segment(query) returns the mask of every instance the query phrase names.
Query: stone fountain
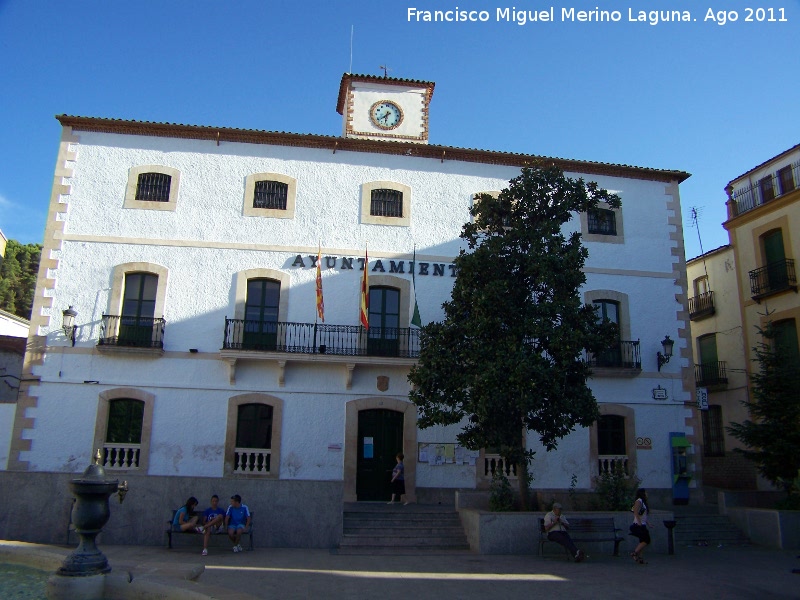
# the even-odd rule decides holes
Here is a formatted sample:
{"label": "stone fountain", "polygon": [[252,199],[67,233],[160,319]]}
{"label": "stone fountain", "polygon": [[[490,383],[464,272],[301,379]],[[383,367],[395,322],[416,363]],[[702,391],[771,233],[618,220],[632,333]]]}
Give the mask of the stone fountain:
{"label": "stone fountain", "polygon": [[118,492],[120,504],[128,490],[127,481],[107,480],[101,462],[101,454],[98,450],[93,464],[89,465],[80,478],[71,480],[68,485],[75,499],[72,511],[72,522],[80,539],[78,546],[65,560],[56,573],[49,578],[47,586],[47,597],[52,600],[63,600],[80,598],[84,600],[100,600],[104,597],[105,575],[111,571],[107,558],[97,547],[95,539],[110,518],[109,497]]}

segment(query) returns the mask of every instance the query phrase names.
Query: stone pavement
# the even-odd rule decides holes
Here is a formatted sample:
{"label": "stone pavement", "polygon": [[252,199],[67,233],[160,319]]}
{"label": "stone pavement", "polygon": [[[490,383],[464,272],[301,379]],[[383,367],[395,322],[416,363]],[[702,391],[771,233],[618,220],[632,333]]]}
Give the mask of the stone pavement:
{"label": "stone pavement", "polygon": [[[249,598],[289,599],[346,599],[415,600],[547,598],[634,598],[705,599],[800,598],[800,575],[791,572],[800,568],[799,552],[771,550],[758,547],[678,547],[674,556],[650,554],[647,565],[636,565],[623,548],[624,556],[592,555],[580,565],[567,560],[562,553],[545,556],[490,556],[471,553],[400,555],[340,555],[328,550],[257,548],[253,552],[233,553],[229,547],[212,547],[208,557],[200,557],[200,547],[184,546],[170,550],[159,547],[123,546],[102,546],[117,576],[127,571],[133,577],[178,578],[182,593],[173,597],[206,597],[242,600]],[[188,581],[204,567],[203,573],[193,581]]]}

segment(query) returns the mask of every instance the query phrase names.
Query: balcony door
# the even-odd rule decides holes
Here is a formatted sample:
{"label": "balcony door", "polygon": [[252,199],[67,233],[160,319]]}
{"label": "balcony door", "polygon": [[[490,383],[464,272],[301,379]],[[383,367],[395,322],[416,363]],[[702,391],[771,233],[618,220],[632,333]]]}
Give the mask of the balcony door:
{"label": "balcony door", "polygon": [[769,290],[780,290],[788,287],[788,281],[782,232],[779,228],[764,234],[763,239],[764,253],[767,269],[768,286]]}
{"label": "balcony door", "polygon": [[118,339],[119,344],[125,346],[152,347],[153,341],[154,315],[158,282],[158,276],[150,273],[126,273],[125,278],[122,311],[119,328]]}
{"label": "balcony door", "polygon": [[249,279],[247,285],[247,294],[245,306],[245,320],[242,349],[259,350],[276,350],[277,344],[277,327],[279,312],[280,290],[280,282],[269,279]]}
{"label": "balcony door", "polygon": [[618,336],[616,341],[607,349],[596,354],[596,367],[618,367],[622,366],[621,346],[619,336],[619,327],[620,323],[619,316],[620,309],[619,302],[610,300],[593,300],[593,304],[597,309],[598,322],[609,321],[617,325],[618,331]]}
{"label": "balcony door", "polygon": [[374,356],[397,356],[399,352],[400,293],[399,289],[388,287],[371,287],[369,301],[368,354]]}
{"label": "balcony door", "polygon": [[716,334],[711,334],[700,337],[697,341],[700,360],[701,378],[702,385],[710,385],[717,382],[719,378],[718,369],[718,357],[716,339]]}

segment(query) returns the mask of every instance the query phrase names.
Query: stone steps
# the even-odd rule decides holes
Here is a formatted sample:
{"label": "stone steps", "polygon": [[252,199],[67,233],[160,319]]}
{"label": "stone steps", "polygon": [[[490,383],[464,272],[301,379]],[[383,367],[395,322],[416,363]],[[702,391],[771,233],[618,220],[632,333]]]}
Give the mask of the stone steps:
{"label": "stone steps", "polygon": [[469,547],[459,516],[453,507],[444,507],[437,505],[387,505],[383,503],[346,503],[344,509],[343,534],[337,554],[356,554],[361,553],[390,554],[420,552],[430,552],[434,553],[468,551]]}
{"label": "stone steps", "polygon": [[712,514],[685,514],[675,516],[677,524],[674,530],[675,545],[745,545],[750,543],[748,538],[724,515]]}

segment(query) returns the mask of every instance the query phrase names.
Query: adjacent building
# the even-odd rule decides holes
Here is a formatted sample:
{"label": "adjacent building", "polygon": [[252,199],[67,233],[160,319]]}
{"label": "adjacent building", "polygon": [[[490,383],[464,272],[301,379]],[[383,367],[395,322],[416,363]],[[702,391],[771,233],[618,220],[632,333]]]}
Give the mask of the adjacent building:
{"label": "adjacent building", "polygon": [[750,376],[758,367],[753,350],[761,340],[758,330],[771,319],[791,352],[798,356],[797,326],[800,310],[794,259],[800,252],[800,144],[768,160],[734,179],[726,186],[728,219],[723,224],[729,235],[729,244],[688,261],[687,272],[692,297],[689,302],[693,346],[695,346],[697,387],[708,393],[708,408],[702,411],[704,479],[706,485],[727,489],[753,489],[769,486],[759,479],[753,465],[732,450],[742,445],[725,431],[726,424],[743,421],[750,416],[742,403],[750,398]]}
{"label": "adjacent building", "polygon": [[[12,488],[22,478],[49,499],[98,452],[107,472],[128,481],[131,491],[104,533],[108,541],[151,543],[160,541],[163,519],[187,498],[239,493],[255,513],[262,545],[328,547],[339,543],[343,502],[388,500],[388,473],[399,450],[406,454],[406,484],[410,497],[420,503],[453,503],[454,490],[484,488],[500,461],[488,451],[468,452],[456,445],[456,426],[418,430],[406,374],[418,355],[419,331],[411,322],[416,300],[423,323],[440,320],[455,277],[452,261],[462,247],[459,234],[477,192],[498,192],[530,162],[545,160],[622,196],[622,207],[575,216],[565,230],[582,232],[589,252],[583,298],[621,326],[619,343],[602,356],[587,356],[595,368],[591,384],[603,415],[596,425],[573,432],[550,454],[530,435],[536,491],[567,490],[574,474],[579,489],[590,490],[597,475],[617,464],[640,477],[659,502],[671,502],[676,482],[694,487],[701,473],[691,457],[700,440],[688,312],[679,188],[685,172],[435,145],[428,142],[433,82],[344,74],[336,107],[344,120],[341,137],[60,115],[62,133],[31,326],[31,335],[6,474],[0,495],[10,505]],[[43,539],[65,524],[67,498],[31,533],[6,523],[6,536]],[[359,305],[366,268],[369,301],[368,328],[359,322]],[[318,311],[318,278],[325,310]],[[33,516],[19,521],[32,528]]]}

